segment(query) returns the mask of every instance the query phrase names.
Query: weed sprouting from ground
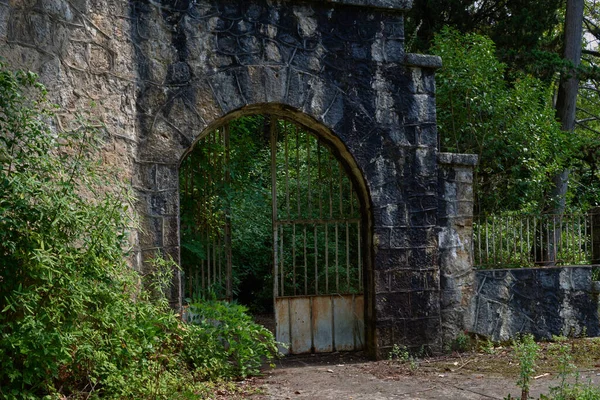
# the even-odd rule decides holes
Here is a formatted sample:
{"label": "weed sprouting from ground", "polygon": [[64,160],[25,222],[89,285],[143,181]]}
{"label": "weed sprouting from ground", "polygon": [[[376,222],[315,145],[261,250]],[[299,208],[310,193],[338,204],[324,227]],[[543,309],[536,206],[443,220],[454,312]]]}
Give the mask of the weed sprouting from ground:
{"label": "weed sprouting from ground", "polygon": [[523,334],[520,339],[513,342],[513,349],[520,368],[520,375],[517,384],[522,389],[521,400],[527,400],[529,397],[530,384],[535,372],[536,363],[539,353],[540,347],[535,341],[533,335],[529,334]]}

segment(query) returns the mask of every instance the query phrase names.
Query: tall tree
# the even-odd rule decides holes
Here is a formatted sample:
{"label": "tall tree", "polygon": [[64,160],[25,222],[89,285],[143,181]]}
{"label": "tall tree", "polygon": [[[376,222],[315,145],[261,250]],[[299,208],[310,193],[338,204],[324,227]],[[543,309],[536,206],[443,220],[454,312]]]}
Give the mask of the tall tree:
{"label": "tall tree", "polygon": [[488,36],[494,41],[500,60],[507,64],[509,70],[521,70],[531,72],[535,70],[537,75],[544,70],[544,78],[551,78],[552,69],[540,64],[554,63],[555,59],[551,53],[555,53],[560,38],[555,34],[560,31],[555,29],[559,22],[564,0],[545,0],[543,6],[536,0],[415,0],[413,7],[407,17],[407,34],[412,47],[409,51],[428,51],[435,34],[441,31],[444,26],[449,26],[463,33],[476,33]]}
{"label": "tall tree", "polygon": [[[582,49],[583,21],[584,0],[567,0],[564,34],[564,46],[563,57],[570,63],[570,68],[561,74],[556,103],[556,118],[561,124],[561,129],[566,132],[572,133],[575,128],[575,122],[577,98],[579,82],[577,71],[581,59]],[[560,219],[565,210],[570,168],[566,168],[553,176],[549,202],[546,211]],[[548,264],[554,264],[555,260],[554,248],[556,242],[560,241],[561,229],[557,227],[552,237],[547,239],[550,245],[546,250],[548,254],[544,259],[549,260]]]}

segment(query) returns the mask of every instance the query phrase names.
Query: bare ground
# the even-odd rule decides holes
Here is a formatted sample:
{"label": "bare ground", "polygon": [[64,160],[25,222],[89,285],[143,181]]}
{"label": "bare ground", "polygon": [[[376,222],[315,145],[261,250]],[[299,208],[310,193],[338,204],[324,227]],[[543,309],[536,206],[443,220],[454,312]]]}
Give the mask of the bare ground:
{"label": "bare ground", "polygon": [[[250,396],[254,399],[373,399],[505,399],[509,394],[520,399],[521,391],[516,384],[519,372],[518,365],[515,361],[511,349],[499,347],[492,350],[492,354],[478,352],[454,353],[450,355],[420,359],[415,363],[395,361],[370,361],[359,353],[345,353],[288,357],[277,361],[274,369],[266,369],[263,377],[252,379],[251,386],[260,388],[263,394]],[[600,385],[600,342],[583,339],[573,343],[572,351],[580,376],[580,381]],[[543,350],[531,387],[531,396],[537,398],[542,394],[548,394],[551,387],[559,385],[556,361],[548,352],[548,344],[542,344]]]}

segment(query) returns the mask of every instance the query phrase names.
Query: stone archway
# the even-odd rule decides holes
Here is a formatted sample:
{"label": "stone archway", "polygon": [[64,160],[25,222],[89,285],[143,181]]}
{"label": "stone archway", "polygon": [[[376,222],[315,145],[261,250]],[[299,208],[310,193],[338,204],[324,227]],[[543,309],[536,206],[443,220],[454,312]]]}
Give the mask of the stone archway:
{"label": "stone archway", "polygon": [[[372,217],[369,238],[372,244],[372,273],[364,284],[372,292],[367,314],[367,342],[372,354],[384,355],[395,344],[442,349],[442,338],[450,339],[470,325],[468,306],[473,284],[470,237],[472,233],[472,169],[475,157],[438,153],[435,119],[435,69],[441,66],[440,58],[404,52],[404,15],[412,0],[142,0],[62,1],[14,2],[0,8],[0,47],[6,59],[15,66],[24,66],[39,73],[53,100],[74,112],[96,105],[91,112],[107,125],[107,141],[103,154],[108,164],[119,167],[138,195],[136,210],[142,217],[140,232],[134,232],[132,266],[143,270],[145,260],[159,250],[179,259],[178,162],[200,133],[222,119],[268,106],[284,114],[293,113],[323,128],[355,161],[356,173],[363,177]],[[181,302],[180,284],[175,284],[171,297],[174,308]]]}
{"label": "stone archway", "polygon": [[[372,218],[369,238],[372,244],[372,272],[364,283],[371,297],[366,310],[367,344],[372,353],[384,351],[395,343],[440,348],[441,317],[437,235],[438,191],[437,134],[435,126],[434,71],[440,64],[439,58],[404,53],[403,12],[409,4],[402,1],[352,1],[291,3],[286,1],[246,0],[163,1],[161,5],[140,1],[131,1],[132,35],[135,45],[139,79],[137,101],[138,124],[137,173],[139,181],[140,213],[145,216],[144,234],[140,236],[140,262],[158,249],[179,258],[177,164],[200,133],[227,119],[246,113],[268,111],[285,116],[295,115],[299,122],[322,133],[323,137],[338,143],[342,158],[354,160],[353,174],[364,178],[365,198],[370,199]],[[176,285],[172,294],[174,305],[179,304],[181,297],[180,285]]]}
{"label": "stone archway", "polygon": [[[365,181],[352,156],[339,140],[323,126],[298,111],[267,104],[242,109],[218,121],[216,127],[205,130],[183,158],[179,174],[181,219],[181,261],[184,298],[214,296],[218,298],[238,301],[253,308],[266,323],[274,315],[276,339],[289,345],[281,351],[295,353],[363,350],[365,341],[364,309],[372,306],[372,291],[364,288],[363,281],[372,281],[372,215]],[[259,287],[250,288],[239,279],[252,270],[251,282]],[[251,301],[243,290],[253,293]]]}

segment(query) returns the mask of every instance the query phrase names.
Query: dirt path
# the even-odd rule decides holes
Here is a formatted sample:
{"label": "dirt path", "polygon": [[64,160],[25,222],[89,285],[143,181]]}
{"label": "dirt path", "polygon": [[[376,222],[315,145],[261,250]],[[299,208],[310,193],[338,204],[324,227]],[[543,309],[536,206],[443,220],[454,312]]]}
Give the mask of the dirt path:
{"label": "dirt path", "polygon": [[[515,384],[518,373],[517,367],[506,354],[490,355],[473,353],[466,355],[458,355],[424,359],[417,364],[404,363],[385,361],[370,361],[359,355],[340,354],[327,356],[290,357],[277,362],[277,367],[267,373],[258,383],[262,385],[265,394],[252,398],[263,399],[363,399],[375,400],[389,399],[503,399],[510,394],[516,398],[520,398],[520,390]],[[553,372],[546,375],[542,367],[539,371],[540,377],[534,380],[530,394],[537,399],[541,393],[547,394],[550,387],[558,385],[557,375]],[[581,371],[581,381],[600,383],[600,368]]]}

